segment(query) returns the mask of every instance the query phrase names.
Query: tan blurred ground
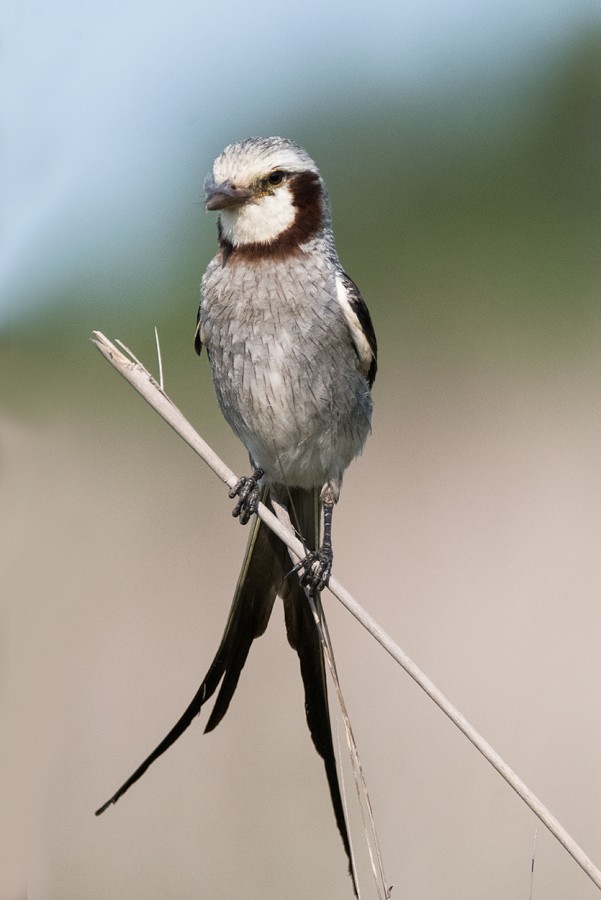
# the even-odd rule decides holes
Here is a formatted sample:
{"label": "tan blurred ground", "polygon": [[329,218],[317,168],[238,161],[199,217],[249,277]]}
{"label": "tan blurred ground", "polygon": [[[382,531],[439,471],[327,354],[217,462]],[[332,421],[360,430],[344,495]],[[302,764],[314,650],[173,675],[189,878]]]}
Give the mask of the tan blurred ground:
{"label": "tan blurred ground", "polygon": [[[220,638],[246,535],[231,518],[225,492],[176,437],[144,410],[129,426],[147,430],[144,448],[133,442],[126,417],[116,416],[117,436],[109,422],[36,429],[6,418],[2,424],[2,541],[8,567],[9,626],[3,641],[8,650],[8,731],[14,772],[8,785],[10,826],[15,845],[3,898],[16,898],[28,858],[30,898],[68,900],[78,898],[349,897],[350,891],[321,768],[306,732],[296,657],[287,647],[279,609],[266,636],[255,644],[230,712],[216,733],[204,737],[199,721],[118,805],[97,820],[92,813],[154,745],[191,698]],[[374,432],[365,455],[350,471],[336,518],[336,573],[477,726],[594,858],[601,859],[601,729],[598,705],[601,618],[599,560],[601,491],[598,359],[583,359],[542,375],[490,365],[465,373],[461,382],[428,376],[397,384],[387,365],[391,344],[385,339]],[[357,624],[329,600],[331,626],[346,695],[372,795],[393,896],[419,898],[527,898],[536,820],[471,747]],[[593,897],[596,889],[544,830],[538,834],[535,896],[552,900]],[[127,386],[99,367],[113,401],[143,405]],[[226,457],[242,462],[224,429],[213,425]],[[366,897],[375,896],[360,848]],[[361,828],[354,815],[354,840],[361,849]]]}

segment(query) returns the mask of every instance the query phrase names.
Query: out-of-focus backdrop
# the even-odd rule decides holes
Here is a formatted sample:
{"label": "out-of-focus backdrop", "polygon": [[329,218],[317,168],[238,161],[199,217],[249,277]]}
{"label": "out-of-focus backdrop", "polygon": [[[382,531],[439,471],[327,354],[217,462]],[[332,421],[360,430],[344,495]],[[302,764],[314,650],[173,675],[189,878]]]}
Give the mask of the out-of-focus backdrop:
{"label": "out-of-focus backdrop", "polygon": [[[0,900],[157,900],[165,898],[349,898],[352,892],[321,766],[307,734],[296,655],[287,647],[280,610],[254,647],[229,713],[214,734],[202,735],[205,714],[118,804],[99,819],[92,814],[155,745],[190,700],[220,640],[247,534],[232,520],[225,490],[88,343],[94,327],[122,340],[156,372],[153,327],[159,329],[167,391],[237,472],[247,461],[216,409],[207,361],[191,350],[200,277],[215,248],[215,221],[203,212],[202,178],[225,143],[250,135],[284,133],[305,146],[318,163],[330,189],[340,256],[369,303],[381,348],[373,436],[347,477],[335,524],[336,574],[476,725],[592,856],[601,865],[601,310],[601,18],[598,5],[577,0],[332,4],[231,3],[224,6],[185,2],[73,4],[13,4],[3,22],[3,230],[0,263],[0,554],[2,558],[1,661],[3,862],[0,868]],[[417,900],[584,900],[598,895],[591,883],[492,769],[357,623],[325,596],[340,672],[371,794],[393,898]],[[348,800],[365,898],[375,897],[348,772]]]}

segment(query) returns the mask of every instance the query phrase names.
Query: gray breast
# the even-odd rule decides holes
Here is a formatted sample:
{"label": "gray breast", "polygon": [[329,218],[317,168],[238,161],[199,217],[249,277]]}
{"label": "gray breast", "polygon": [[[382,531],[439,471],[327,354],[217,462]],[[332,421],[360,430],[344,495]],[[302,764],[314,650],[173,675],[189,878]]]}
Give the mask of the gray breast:
{"label": "gray breast", "polygon": [[269,479],[301,487],[321,486],[327,480],[338,479],[353,457],[359,453],[369,431],[372,407],[368,383],[358,370],[351,337],[335,294],[335,271],[332,262],[317,255],[304,254],[277,261],[229,262],[224,266],[214,259],[203,280],[201,324],[211,363],[216,394],[225,417],[248,450],[254,463],[264,469]]}

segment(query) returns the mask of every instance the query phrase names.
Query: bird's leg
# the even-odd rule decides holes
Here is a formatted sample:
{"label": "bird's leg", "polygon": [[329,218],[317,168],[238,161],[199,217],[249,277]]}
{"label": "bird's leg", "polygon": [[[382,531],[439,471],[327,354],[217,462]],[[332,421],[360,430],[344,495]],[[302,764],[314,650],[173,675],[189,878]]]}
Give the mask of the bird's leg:
{"label": "bird's leg", "polygon": [[249,520],[251,515],[257,512],[260,496],[260,492],[259,483],[264,474],[263,470],[259,468],[255,468],[251,476],[244,476],[240,478],[234,487],[230,490],[228,495],[230,499],[239,498],[238,502],[232,511],[232,515],[239,518],[241,524],[246,524]]}
{"label": "bird's leg", "polygon": [[300,571],[299,579],[302,585],[312,591],[322,591],[328,584],[332,569],[333,560],[332,537],[332,525],[333,509],[335,502],[335,494],[329,485],[322,492],[321,497],[323,512],[323,535],[320,547],[308,553],[306,557],[297,564],[293,571]]}

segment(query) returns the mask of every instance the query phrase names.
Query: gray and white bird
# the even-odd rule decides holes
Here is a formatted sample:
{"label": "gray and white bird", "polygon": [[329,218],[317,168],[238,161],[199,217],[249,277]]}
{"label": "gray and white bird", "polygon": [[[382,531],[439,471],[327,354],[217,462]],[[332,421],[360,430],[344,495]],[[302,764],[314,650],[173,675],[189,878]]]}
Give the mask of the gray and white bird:
{"label": "gray and white bird", "polygon": [[284,544],[256,517],[221,645],[193,701],[163,741],[98,813],[114,803],[182,733],[219,686],[219,691],[205,730],[211,731],[226,713],[253,640],[265,631],[276,597],[283,600],[288,640],[299,656],[305,694],[307,721],[316,749],[323,758],[337,823],[350,864],[350,846],[338,780],[329,715],[323,651],[307,592],[323,615],[318,592],[328,583],[332,564],[331,524],[333,507],[338,499],[344,471],[363,447],[370,430],[372,411],[371,389],[377,369],[377,344],[369,313],[355,284],[345,273],[336,253],[327,190],[314,161],[293,141],[279,137],[251,138],[226,146],[205,182],[206,210],[219,210],[218,231],[219,250],[203,276],[195,346],[198,353],[206,346],[217,398],[224,416],[249,453],[252,475],[241,479],[229,496],[239,498],[233,512],[245,524],[256,510],[259,499],[290,520],[307,548],[306,558],[294,568]]}

